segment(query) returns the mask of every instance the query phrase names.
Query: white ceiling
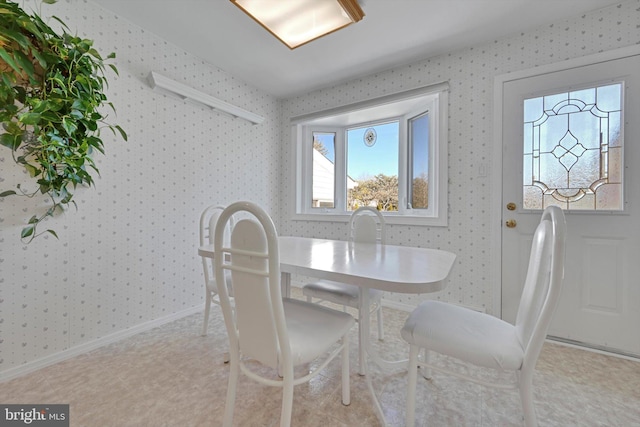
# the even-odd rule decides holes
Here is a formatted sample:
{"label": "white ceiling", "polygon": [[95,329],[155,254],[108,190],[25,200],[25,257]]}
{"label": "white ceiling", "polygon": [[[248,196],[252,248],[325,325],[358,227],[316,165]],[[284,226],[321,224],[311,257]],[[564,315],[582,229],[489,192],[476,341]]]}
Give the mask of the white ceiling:
{"label": "white ceiling", "polygon": [[611,5],[620,1],[613,0],[359,0],[366,15],[360,22],[291,51],[228,0],[94,0],[105,8],[248,83],[280,98],[286,98],[441,54],[476,45]]}

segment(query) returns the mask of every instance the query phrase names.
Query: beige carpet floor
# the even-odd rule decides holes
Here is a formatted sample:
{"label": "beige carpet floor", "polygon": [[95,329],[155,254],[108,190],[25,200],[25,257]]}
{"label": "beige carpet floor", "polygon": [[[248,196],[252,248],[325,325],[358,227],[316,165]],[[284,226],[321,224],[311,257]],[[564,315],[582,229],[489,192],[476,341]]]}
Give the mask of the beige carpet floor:
{"label": "beige carpet floor", "polygon": [[[220,426],[224,409],[229,367],[221,361],[228,345],[220,309],[213,307],[208,336],[201,336],[202,314],[193,315],[15,379],[0,384],[0,403],[69,403],[71,426],[102,427],[181,427]],[[613,357],[552,343],[545,343],[534,378],[535,402],[540,426],[640,426],[640,362]],[[520,405],[517,392],[490,389],[435,373],[429,382],[419,376],[418,387],[417,419],[420,426],[522,426]],[[373,409],[364,378],[357,374],[357,330],[353,328],[351,344],[351,406],[342,406],[340,398],[340,368],[338,359],[321,375],[308,384],[297,386],[294,392],[293,425],[306,427],[355,426],[381,426]],[[279,426],[280,390],[257,384],[241,375],[233,425],[242,426]],[[389,426],[403,426],[406,401],[406,371],[389,371],[373,368],[371,375]],[[374,344],[387,358],[406,358],[408,348],[398,333],[408,313],[384,308],[386,340]],[[441,363],[452,364],[449,360],[440,359]]]}

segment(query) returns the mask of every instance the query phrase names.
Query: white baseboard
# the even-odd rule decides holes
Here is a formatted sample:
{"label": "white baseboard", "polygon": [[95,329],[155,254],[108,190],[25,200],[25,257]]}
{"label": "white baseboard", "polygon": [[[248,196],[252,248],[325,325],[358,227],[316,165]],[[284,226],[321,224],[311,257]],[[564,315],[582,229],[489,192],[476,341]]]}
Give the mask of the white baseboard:
{"label": "white baseboard", "polygon": [[89,342],[83,343],[62,351],[27,363],[7,370],[0,373],[0,383],[22,376],[40,369],[88,352],[107,345],[146,331],[163,325],[193,314],[203,311],[205,305],[199,305],[170,315],[134,326],[128,329],[116,332]]}
{"label": "white baseboard", "polygon": [[595,348],[583,343],[577,342],[569,342],[560,338],[551,336],[547,336],[545,341],[554,344],[577,349],[603,355],[636,362],[640,362],[640,356],[632,354],[627,354],[619,352],[612,351],[605,348]]}

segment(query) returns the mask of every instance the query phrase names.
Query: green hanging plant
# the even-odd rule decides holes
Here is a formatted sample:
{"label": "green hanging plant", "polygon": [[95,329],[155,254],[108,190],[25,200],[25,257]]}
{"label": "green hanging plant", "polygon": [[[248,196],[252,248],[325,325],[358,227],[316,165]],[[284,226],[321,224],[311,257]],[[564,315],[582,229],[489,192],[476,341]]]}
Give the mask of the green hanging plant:
{"label": "green hanging plant", "polygon": [[[0,120],[3,129],[0,135],[0,144],[10,149],[15,162],[24,167],[37,183],[36,190],[28,190],[18,185],[16,190],[0,191],[0,197],[21,196],[32,197],[42,193],[53,203],[46,211],[32,216],[21,232],[22,241],[30,242],[40,234],[48,232],[57,237],[56,232],[50,229],[39,232],[37,227],[46,218],[74,203],[72,191],[79,185],[91,186],[94,182],[91,173],[100,173],[91,157],[95,150],[104,154],[101,130],[107,129],[127,140],[127,134],[120,126],[106,123],[101,108],[108,105],[115,113],[114,107],[103,91],[109,86],[104,74],[106,65],[118,74],[117,68],[112,64],[107,64],[93,46],[93,41],[70,35],[66,24],[56,17],[51,18],[62,24],[63,34],[58,34],[37,15],[29,15],[14,2],[0,0]],[[42,0],[49,5],[58,0]],[[105,59],[116,58],[112,52]]]}

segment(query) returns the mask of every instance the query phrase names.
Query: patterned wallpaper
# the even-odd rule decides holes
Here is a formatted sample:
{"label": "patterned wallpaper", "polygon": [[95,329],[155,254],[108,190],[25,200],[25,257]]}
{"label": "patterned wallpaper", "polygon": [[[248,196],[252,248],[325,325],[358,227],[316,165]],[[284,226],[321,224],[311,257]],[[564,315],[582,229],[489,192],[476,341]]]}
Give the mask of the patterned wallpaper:
{"label": "patterned wallpaper", "polygon": [[[450,86],[449,123],[449,227],[434,227],[391,225],[386,236],[392,244],[440,248],[457,253],[457,262],[446,289],[433,297],[494,313],[493,298],[495,278],[491,269],[491,193],[497,189],[491,188],[493,133],[493,84],[494,76],[640,43],[640,0],[630,0],[604,9],[558,22],[498,40],[393,69],[284,101],[282,129],[288,129],[288,118],[448,80]],[[340,239],[346,226],[342,223],[317,223],[289,220],[294,209],[293,197],[283,199],[282,209],[288,219],[282,223],[281,233]],[[387,300],[412,306],[429,297],[396,294],[384,296]],[[283,171],[283,194],[293,195],[292,169]],[[284,158],[293,158],[292,146],[286,145]]]}
{"label": "patterned wallpaper", "polygon": [[[116,121],[127,130],[131,139],[126,143],[105,134],[106,155],[96,157],[101,173],[94,189],[76,191],[78,207],[47,223],[59,233],[60,240],[46,236],[28,246],[18,242],[19,231],[35,201],[0,200],[0,378],[9,377],[25,366],[35,366],[59,355],[161,319],[196,308],[203,302],[202,271],[195,250],[199,212],[210,203],[227,203],[239,199],[251,199],[263,205],[274,217],[280,233],[341,239],[345,224],[291,220],[294,190],[288,117],[295,116],[446,80],[450,82],[449,131],[449,227],[390,226],[388,237],[391,243],[442,248],[456,252],[459,257],[448,287],[438,298],[492,311],[493,280],[491,276],[489,237],[490,224],[493,80],[496,75],[633,44],[640,43],[640,0],[629,0],[608,8],[498,40],[283,101],[271,97],[86,0],[62,0],[54,6],[42,5],[44,14],[56,14],[81,35],[94,39],[100,52],[116,51],[120,77],[111,79],[109,96],[119,110]],[[152,92],[145,80],[151,69],[266,117],[265,123],[257,126]],[[6,149],[0,152],[0,188],[5,189],[27,180]],[[388,299],[413,306],[423,297],[389,294]],[[40,2],[25,0],[26,8],[39,8]]]}
{"label": "patterned wallpaper", "polygon": [[[95,40],[97,49],[105,55],[115,50],[120,77],[110,79],[109,98],[117,108],[117,117],[111,118],[129,132],[128,143],[103,132],[106,154],[95,156],[101,175],[92,189],[78,189],[75,194],[78,208],[46,222],[48,227],[55,229],[60,239],[45,235],[27,246],[20,243],[19,232],[36,202],[13,198],[0,199],[0,375],[10,369],[128,329],[202,304],[204,297],[201,263],[196,254],[199,213],[207,205],[250,199],[262,204],[273,216],[277,214],[279,191],[280,101],[262,92],[118,17],[89,1],[63,0],[52,6],[24,2],[26,11],[42,7],[43,13],[59,16],[74,32]],[[264,116],[267,120],[257,125],[155,93],[145,81],[151,69],[221,99]],[[0,149],[0,189],[14,188],[20,182],[32,185],[23,171],[13,163],[9,149]]]}

